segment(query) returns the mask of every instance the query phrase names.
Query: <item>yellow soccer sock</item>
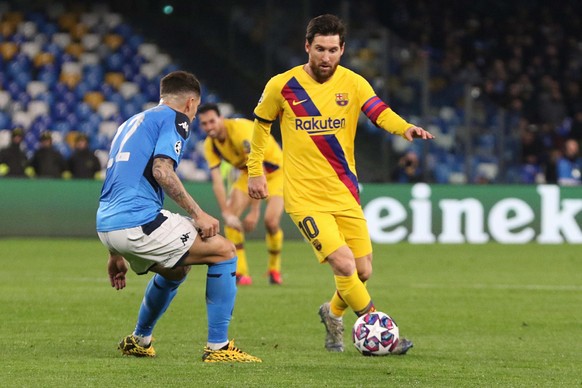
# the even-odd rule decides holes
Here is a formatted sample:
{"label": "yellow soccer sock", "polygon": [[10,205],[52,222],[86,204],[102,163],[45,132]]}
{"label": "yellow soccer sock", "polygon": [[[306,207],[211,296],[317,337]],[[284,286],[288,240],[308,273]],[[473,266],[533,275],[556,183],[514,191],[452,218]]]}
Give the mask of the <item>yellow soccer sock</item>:
{"label": "yellow soccer sock", "polygon": [[344,314],[346,309],[349,307],[346,302],[342,299],[337,290],[336,290],[333,295],[330,302],[330,310],[332,314],[336,317],[340,318]]}
{"label": "yellow soccer sock", "polygon": [[345,303],[359,316],[364,314],[371,310],[375,310],[371,298],[371,297],[366,288],[359,278],[357,272],[355,271],[351,276],[334,276],[337,290]]}
{"label": "yellow soccer sock", "polygon": [[282,229],[279,229],[275,234],[271,234],[267,233],[265,237],[266,246],[269,254],[268,267],[268,271],[275,271],[280,272],[281,268],[281,254],[283,242],[283,237],[284,237]]}
{"label": "yellow soccer sock", "polygon": [[245,239],[244,234],[237,230],[227,226],[225,226],[225,237],[229,240],[235,245],[237,253],[238,258],[236,271],[237,275],[247,276],[249,275],[249,271],[244,244]]}

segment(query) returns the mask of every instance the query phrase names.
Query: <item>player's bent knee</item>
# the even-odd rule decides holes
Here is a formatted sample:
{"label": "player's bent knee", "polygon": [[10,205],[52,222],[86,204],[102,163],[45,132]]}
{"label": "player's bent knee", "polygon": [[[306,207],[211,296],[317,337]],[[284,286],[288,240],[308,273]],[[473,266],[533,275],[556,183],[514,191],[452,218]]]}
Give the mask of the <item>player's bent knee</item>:
{"label": "player's bent knee", "polygon": [[279,224],[277,220],[269,220],[265,219],[265,228],[269,234],[273,235],[277,233],[279,229]]}
{"label": "player's bent knee", "polygon": [[217,255],[223,258],[221,261],[231,260],[234,256],[236,256],[236,248],[234,244],[230,241],[222,236],[218,235],[219,236],[221,241],[219,241]]}
{"label": "player's bent knee", "polygon": [[361,272],[359,271],[358,270],[358,275],[359,279],[363,282],[365,282],[371,278],[372,272],[371,268]]}
{"label": "player's bent knee", "polygon": [[151,269],[151,271],[159,274],[168,280],[173,281],[177,281],[181,280],[186,277],[189,272],[191,268],[190,266],[180,266],[172,268],[164,268],[157,265]]}
{"label": "player's bent knee", "polygon": [[337,258],[328,257],[328,261],[331,266],[333,271],[335,275],[342,276],[351,276],[356,270],[353,260],[349,260]]}

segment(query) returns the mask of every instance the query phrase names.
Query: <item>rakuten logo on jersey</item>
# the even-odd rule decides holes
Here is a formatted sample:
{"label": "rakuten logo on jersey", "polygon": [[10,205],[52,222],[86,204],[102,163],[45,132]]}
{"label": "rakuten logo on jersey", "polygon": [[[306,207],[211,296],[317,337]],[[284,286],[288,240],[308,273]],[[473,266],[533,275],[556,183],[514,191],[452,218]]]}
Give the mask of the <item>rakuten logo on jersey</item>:
{"label": "rakuten logo on jersey", "polygon": [[344,129],[346,125],[346,121],[345,118],[340,119],[328,117],[328,118],[309,117],[305,118],[299,117],[295,119],[295,126],[296,130],[303,130],[312,133],[333,131],[339,129]]}

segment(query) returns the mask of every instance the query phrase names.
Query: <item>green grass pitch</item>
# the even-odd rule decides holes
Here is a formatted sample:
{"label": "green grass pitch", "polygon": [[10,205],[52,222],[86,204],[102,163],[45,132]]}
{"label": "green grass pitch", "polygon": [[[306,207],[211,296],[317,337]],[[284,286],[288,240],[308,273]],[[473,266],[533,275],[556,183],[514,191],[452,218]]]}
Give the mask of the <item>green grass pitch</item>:
{"label": "green grass pitch", "polygon": [[368,285],[378,309],[392,315],[398,323],[402,334],[414,340],[415,346],[406,357],[362,357],[350,344],[350,330],[356,316],[346,315],[345,353],[328,353],[324,348],[324,329],[317,314],[318,306],[332,295],[333,280],[329,267],[317,263],[307,243],[287,240],[284,247],[283,286],[269,286],[265,277],[266,257],[262,241],[250,241],[247,245],[254,285],[239,288],[230,335],[242,349],[262,358],[263,364],[205,365],[200,359],[206,336],[206,316],[204,300],[205,267],[195,267],[155,331],[157,359],[123,358],[116,349],[118,340],[132,331],[148,276],[129,275],[127,289],[117,292],[109,286],[106,273],[106,252],[97,239],[0,239],[0,385],[4,387],[205,387],[366,387],[405,386],[456,387],[461,386],[582,387],[582,259],[579,246],[503,245],[375,245],[374,274]]}

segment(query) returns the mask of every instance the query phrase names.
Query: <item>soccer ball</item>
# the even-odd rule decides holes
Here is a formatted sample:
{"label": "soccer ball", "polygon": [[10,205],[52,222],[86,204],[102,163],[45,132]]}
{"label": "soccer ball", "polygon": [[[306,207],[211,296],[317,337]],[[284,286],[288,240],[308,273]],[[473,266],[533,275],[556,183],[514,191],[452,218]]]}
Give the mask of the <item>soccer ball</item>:
{"label": "soccer ball", "polygon": [[374,311],[361,316],[356,321],[352,330],[352,337],[354,345],[359,352],[366,356],[379,356],[386,355],[392,352],[398,344],[399,338],[399,328],[393,319],[385,313],[378,311]]}

